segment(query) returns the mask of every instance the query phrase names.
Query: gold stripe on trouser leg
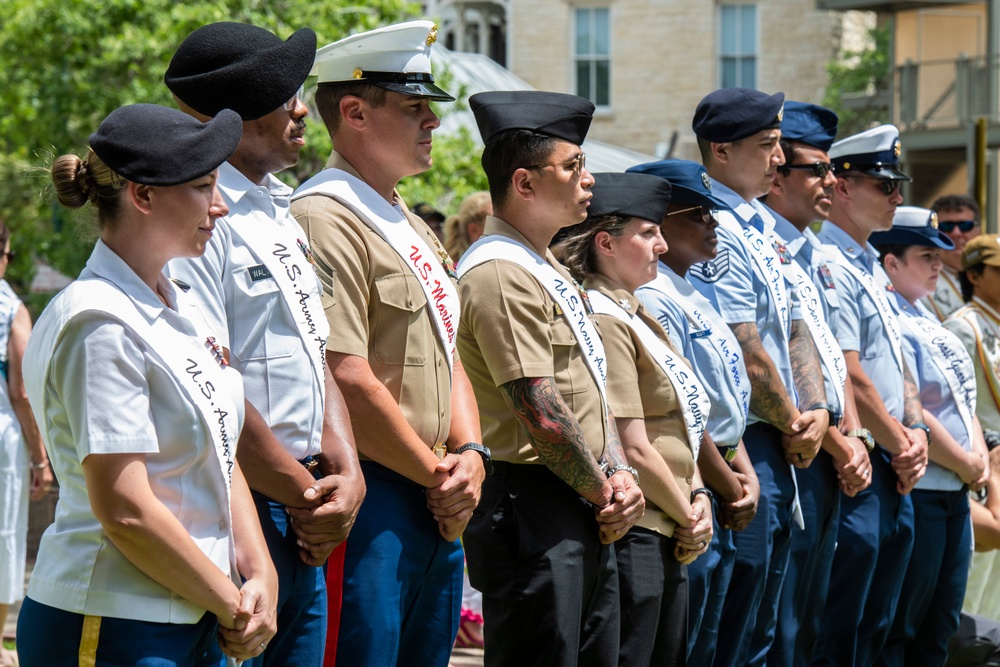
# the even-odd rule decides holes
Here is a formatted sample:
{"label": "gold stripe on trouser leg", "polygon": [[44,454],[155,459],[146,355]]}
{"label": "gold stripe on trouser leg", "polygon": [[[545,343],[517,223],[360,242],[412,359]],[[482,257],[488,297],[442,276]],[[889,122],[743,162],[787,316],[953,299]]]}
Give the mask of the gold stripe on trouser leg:
{"label": "gold stripe on trouser leg", "polygon": [[78,656],[79,660],[79,667],[95,667],[96,663],[96,655],[98,646],[102,617],[86,615],[84,619]]}

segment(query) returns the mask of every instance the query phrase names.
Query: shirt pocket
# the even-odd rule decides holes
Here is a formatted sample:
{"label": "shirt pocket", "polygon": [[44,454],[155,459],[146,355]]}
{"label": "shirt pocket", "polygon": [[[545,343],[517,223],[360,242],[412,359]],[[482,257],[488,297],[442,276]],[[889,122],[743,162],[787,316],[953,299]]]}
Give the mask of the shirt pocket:
{"label": "shirt pocket", "polygon": [[867,360],[873,359],[883,354],[889,353],[889,345],[870,344],[878,337],[884,337],[884,325],[879,311],[868,294],[864,294],[859,300],[860,338],[860,346],[864,349],[860,350],[860,358]]}
{"label": "shirt pocket", "polygon": [[589,390],[594,383],[586,360],[577,343],[576,336],[572,328],[562,315],[557,315],[550,324],[550,343],[552,347],[553,363],[556,384],[561,394],[566,395],[583,393]]}
{"label": "shirt pocket", "polygon": [[423,366],[427,360],[427,351],[434,342],[431,338],[434,334],[433,326],[424,310],[427,303],[426,297],[413,274],[396,273],[380,277],[374,282],[379,302],[374,304],[375,314],[372,334],[374,339],[373,349],[377,360],[386,365],[408,365]]}
{"label": "shirt pocket", "polygon": [[[295,348],[295,336],[294,323],[290,322],[279,285],[272,276],[254,281],[250,274],[250,267],[242,267],[231,272],[235,288],[235,300],[230,310],[232,336],[231,340],[232,352],[239,360],[248,361],[279,358],[292,355]],[[293,332],[293,337],[286,332]]]}

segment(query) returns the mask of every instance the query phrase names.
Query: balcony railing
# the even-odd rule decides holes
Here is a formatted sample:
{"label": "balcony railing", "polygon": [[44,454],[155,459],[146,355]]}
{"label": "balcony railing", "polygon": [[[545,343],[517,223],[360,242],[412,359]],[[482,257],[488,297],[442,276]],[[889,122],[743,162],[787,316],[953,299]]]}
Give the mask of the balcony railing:
{"label": "balcony railing", "polygon": [[977,57],[973,58],[960,57],[956,60],[916,62],[908,61],[897,67],[894,73],[891,93],[893,122],[903,130],[942,129],[962,127],[980,117],[985,117],[995,124],[1000,118],[1000,58]]}

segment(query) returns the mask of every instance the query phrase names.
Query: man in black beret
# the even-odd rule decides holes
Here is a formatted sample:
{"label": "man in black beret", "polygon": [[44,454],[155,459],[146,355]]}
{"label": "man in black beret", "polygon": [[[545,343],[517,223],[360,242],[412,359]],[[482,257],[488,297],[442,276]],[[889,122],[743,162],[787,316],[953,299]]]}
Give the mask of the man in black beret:
{"label": "man in black beret", "polygon": [[423,20],[388,26],[342,39],[318,50],[316,65],[319,87],[315,103],[332,139],[333,151],[326,168],[301,186],[293,197],[292,212],[311,244],[324,285],[324,304],[335,335],[329,340],[330,368],[347,401],[368,492],[346,547],[342,610],[336,654],[337,665],[365,667],[406,664],[434,667],[447,665],[458,628],[463,580],[462,548],[458,540],[478,502],[482,480],[489,469],[489,450],[481,445],[477,404],[454,346],[460,311],[453,264],[428,226],[409,210],[396,188],[400,180],[431,168],[432,135],[440,123],[429,102],[454,100],[434,83],[430,68],[430,49],[436,38],[436,25]]}
{"label": "man in black beret", "polygon": [[781,267],[798,290],[804,319],[820,352],[828,400],[834,415],[819,454],[811,467],[796,470],[805,527],[794,532],[791,556],[782,592],[775,642],[767,661],[776,667],[808,664],[822,624],[839,525],[841,491],[852,497],[871,484],[871,464],[865,442],[872,442],[870,433],[860,426],[843,355],[833,329],[836,324],[839,305],[830,265],[836,262],[835,254],[817,238],[809,225],[825,220],[829,214],[835,177],[828,153],[837,133],[838,117],[833,111],[816,105],[786,100],[781,129],[781,144],[786,162],[779,167],[766,202],[776,221],[774,230],[794,261]]}
{"label": "man in black beret", "polygon": [[[169,274],[189,286],[216,332],[227,359],[242,373],[249,410],[237,455],[254,495],[257,512],[279,577],[278,632],[254,664],[320,667],[323,659],[327,625],[327,589],[322,567],[332,550],[346,538],[364,495],[364,485],[342,397],[327,372],[325,348],[329,330],[321,300],[322,288],[312,264],[312,255],[288,209],[291,189],[271,174],[294,165],[304,142],[306,107],[297,92],[313,65],[316,41],[313,31],[303,28],[284,41],[265,29],[241,23],[214,23],[195,30],[176,50],[164,78],[181,108],[197,118],[213,117],[226,107],[241,114],[244,135],[235,153],[220,167],[218,186],[230,213],[217,221],[215,233],[203,257],[171,262]],[[339,568],[331,561],[330,577],[338,577]]]}
{"label": "man in black beret", "polygon": [[732,87],[711,92],[697,105],[693,125],[705,168],[712,181],[712,192],[728,204],[729,210],[716,211],[718,250],[715,260],[691,266],[688,279],[713,304],[729,324],[742,349],[752,387],[748,425],[743,438],[761,485],[761,502],[756,518],[744,531],[733,533],[737,553],[731,582],[723,608],[715,662],[727,665],[761,664],[773,640],[780,593],[789,556],[793,515],[798,511],[795,484],[788,464],[807,467],[818,451],[831,419],[818,352],[800,314],[795,292],[786,281],[781,266],[791,260],[783,246],[774,241],[774,220],[757,198],[768,193],[783,155],[779,144],[784,95]]}
{"label": "man in black beret", "polygon": [[577,96],[535,91],[478,93],[469,100],[486,147],[481,160],[489,181],[495,216],[487,218],[484,235],[463,255],[459,269],[463,312],[458,332],[459,349],[479,403],[484,440],[495,456],[496,475],[484,483],[482,507],[470,523],[465,540],[470,580],[483,594],[487,665],[543,664],[604,666],[618,664],[620,601],[613,543],[642,515],[644,504],[635,469],[628,465],[605,397],[604,352],[583,292],[547,248],[557,231],[586,219],[594,179],[586,168],[582,144],[591,122],[594,104]]}

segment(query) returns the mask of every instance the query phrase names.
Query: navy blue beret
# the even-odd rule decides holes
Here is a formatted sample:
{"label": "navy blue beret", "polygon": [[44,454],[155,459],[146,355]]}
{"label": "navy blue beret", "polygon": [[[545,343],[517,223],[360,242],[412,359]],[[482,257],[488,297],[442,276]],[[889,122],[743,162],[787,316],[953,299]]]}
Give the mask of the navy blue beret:
{"label": "navy blue beret", "polygon": [[692,161],[677,159],[668,159],[636,165],[628,169],[627,173],[651,174],[668,180],[672,187],[672,200],[676,203],[681,203],[708,207],[714,209],[729,209],[728,205],[712,193],[712,186],[710,178],[702,165]]}
{"label": "navy blue beret", "polygon": [[825,152],[829,151],[836,137],[838,126],[838,117],[836,113],[829,109],[817,105],[795,101],[786,101],[784,107],[784,114],[781,123],[782,138],[803,143],[821,150]]}
{"label": "navy blue beret", "polygon": [[172,58],[164,77],[167,87],[183,102],[199,113],[212,117],[226,107],[235,111],[245,120],[254,120],[275,111],[293,97],[306,79],[312,67],[316,51],[316,35],[311,29],[303,28],[284,41],[266,29],[243,23],[221,22],[199,27],[183,41]]}
{"label": "navy blue beret", "polygon": [[513,91],[493,91],[474,94],[469,99],[469,105],[474,114],[483,142],[487,142],[494,136],[507,130],[524,129],[551,136],[578,145],[582,144],[589,129],[595,108],[594,104],[585,98],[567,94],[529,90]]}
{"label": "navy blue beret", "polygon": [[715,143],[733,142],[753,135],[763,130],[777,128],[781,126],[784,93],[767,94],[757,90],[742,88],[722,88],[706,95],[697,106],[692,125],[695,135],[701,139]]}
{"label": "navy blue beret", "polygon": [[935,247],[945,250],[953,250],[955,246],[951,239],[938,229],[938,219],[936,213],[928,209],[910,206],[898,206],[895,212],[891,229],[872,233],[869,239],[870,243],[877,248],[886,245],[911,245]]}
{"label": "navy blue beret", "polygon": [[219,111],[208,123],[203,123],[189,115],[176,109],[150,104],[136,104],[122,107],[109,114],[89,139],[90,148],[109,168],[129,181],[146,185],[169,186],[187,182],[210,173],[228,159],[237,148],[242,134],[242,121],[238,113],[228,110]]}
{"label": "navy blue beret", "polygon": [[588,218],[603,215],[617,215],[627,217],[634,217],[659,223],[667,211],[671,200],[671,184],[661,177],[647,174],[629,173],[599,173],[594,175],[595,183],[591,189],[592,197],[588,210]]}

